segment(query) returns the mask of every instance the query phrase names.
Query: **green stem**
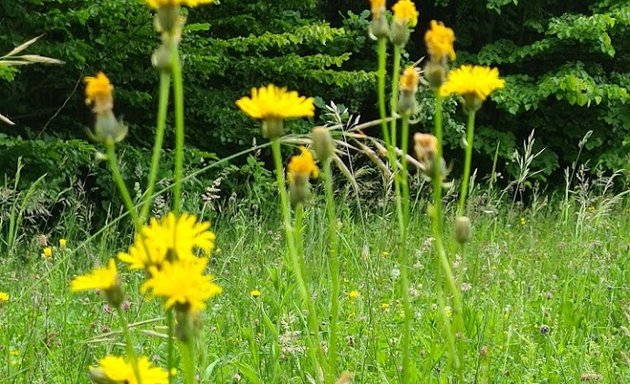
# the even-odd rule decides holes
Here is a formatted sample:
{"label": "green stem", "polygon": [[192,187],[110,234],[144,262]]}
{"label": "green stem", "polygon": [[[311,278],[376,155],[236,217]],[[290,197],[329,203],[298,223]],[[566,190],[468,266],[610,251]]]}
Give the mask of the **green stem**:
{"label": "green stem", "polygon": [[167,344],[167,361],[168,379],[168,383],[171,384],[173,380],[172,371],[173,366],[174,368],[173,359],[174,354],[173,352],[174,348],[173,327],[173,311],[170,307],[166,312],[167,332],[168,341]]}
{"label": "green stem", "polygon": [[137,358],[134,351],[133,344],[129,331],[128,327],[128,323],[120,306],[116,306],[116,310],[125,340],[126,346],[127,356],[130,361],[138,384],[142,384],[142,380],[139,369],[138,370]]}
{"label": "green stem", "polygon": [[141,224],[130,194],[127,188],[119,168],[115,151],[115,145],[112,140],[105,143],[108,163],[114,180],[123,199],[123,202],[133,221],[135,228],[139,229]]}
{"label": "green stem", "polygon": [[141,211],[140,220],[143,224],[147,219],[153,198],[153,194],[159,168],[160,158],[162,154],[162,150],[168,104],[171,78],[170,74],[162,72],[160,76],[160,91],[158,111],[155,139],[152,155],[151,165],[146,192],[145,192],[143,205]]}
{"label": "green stem", "polygon": [[[189,333],[188,341],[181,343],[182,348],[181,349],[182,361],[184,369],[183,376],[184,374],[184,384],[195,384],[195,373],[194,350],[194,337]],[[190,330],[185,331],[189,332]]]}
{"label": "green stem", "polygon": [[[452,296],[453,304],[454,328],[447,327],[447,337],[449,344],[449,351],[452,365],[456,371],[459,383],[463,383],[464,362],[463,359],[463,348],[457,348],[455,341],[456,337],[462,339],[464,335],[462,306],[461,304],[459,291],[457,287],[450,263],[447,257],[443,243],[442,190],[442,159],[443,155],[442,140],[442,99],[436,90],[435,124],[434,133],[437,139],[437,144],[433,178],[433,211],[431,216],[432,220],[432,230],[435,242],[436,256],[442,272],[437,274],[444,278],[447,285]],[[442,307],[440,312],[445,316],[445,311]],[[441,290],[442,282],[437,282]],[[444,321],[448,326],[448,318]],[[439,305],[443,307],[443,302]]]}
{"label": "green stem", "polygon": [[329,379],[332,383],[335,380],[337,372],[337,329],[339,297],[340,284],[339,283],[339,275],[338,244],[336,228],[337,224],[333,191],[331,164],[330,158],[324,162],[323,169],[324,182],[329,231],[329,255],[328,259],[331,282],[332,287],[330,297],[331,312],[330,319],[329,361]]}
{"label": "green stem", "polygon": [[392,77],[392,92],[390,102],[390,112],[392,117],[391,126],[391,145],[395,147],[397,146],[397,120],[396,118],[399,94],[400,69],[401,55],[401,47],[395,44],[394,49],[394,59]]}
{"label": "green stem", "polygon": [[323,373],[324,378],[328,378],[328,370],[326,364],[319,337],[319,328],[314,304],[309,294],[306,282],[302,273],[302,264],[303,264],[297,251],[294,229],[291,223],[291,216],[282,163],[280,142],[278,138],[272,138],[271,141],[272,150],[281,205],[281,209],[283,220],[283,225],[285,229],[286,239],[292,266],[298,288],[306,305],[308,313],[307,323],[309,330],[308,338],[309,346],[309,353],[316,369],[315,377],[319,379]]}
{"label": "green stem", "polygon": [[404,312],[403,343],[402,345],[403,355],[403,383],[409,383],[415,381],[412,379],[413,373],[412,360],[410,359],[411,349],[410,343],[411,333],[411,324],[413,315],[409,293],[410,288],[409,279],[409,265],[407,243],[410,209],[407,161],[406,156],[408,152],[409,120],[409,115],[405,113],[402,117],[402,147],[401,145],[402,157],[401,164],[402,168],[401,172],[402,206],[402,223],[400,237],[400,262],[402,293]]}
{"label": "green stem", "polygon": [[173,211],[177,217],[181,210],[182,179],[183,167],[184,133],[184,107],[183,82],[182,69],[179,56],[177,43],[171,42],[172,68],[175,108],[175,159],[174,182],[174,190]]}
{"label": "green stem", "polygon": [[378,43],[378,70],[377,74],[378,82],[378,91],[379,113],[381,121],[382,135],[385,143],[388,148],[391,142],[386,120],[387,117],[385,99],[386,62],[387,54],[387,38],[379,38]]}
{"label": "green stem", "polygon": [[466,142],[465,159],[465,163],[463,176],[462,181],[462,187],[460,193],[457,212],[457,216],[462,216],[465,212],[465,207],[468,191],[470,175],[471,164],[474,135],[475,111],[468,112],[468,118]]}

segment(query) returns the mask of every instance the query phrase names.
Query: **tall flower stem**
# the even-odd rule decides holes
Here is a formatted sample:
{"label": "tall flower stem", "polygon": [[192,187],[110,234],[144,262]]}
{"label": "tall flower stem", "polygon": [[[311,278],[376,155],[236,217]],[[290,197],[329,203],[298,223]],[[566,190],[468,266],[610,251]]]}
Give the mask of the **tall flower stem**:
{"label": "tall flower stem", "polygon": [[136,229],[139,229],[141,224],[133,201],[122,176],[117,160],[115,149],[115,144],[111,141],[105,142],[108,164],[115,182],[123,199],[124,204],[131,217]]}
{"label": "tall flower stem", "polygon": [[390,102],[390,112],[392,116],[392,120],[390,124],[391,145],[395,147],[397,146],[397,121],[396,116],[398,107],[399,89],[400,73],[401,51],[401,47],[395,44],[394,48],[392,76],[392,92]]}
{"label": "tall flower stem", "polygon": [[173,330],[174,322],[173,316],[173,311],[170,307],[166,312],[167,336],[168,340],[167,341],[167,361],[168,379],[168,383],[171,384],[173,380],[172,369],[174,366],[173,358],[174,354]]}
{"label": "tall flower stem", "polygon": [[391,145],[390,137],[386,119],[387,119],[385,90],[386,72],[387,44],[387,38],[378,38],[378,70],[377,74],[378,82],[378,91],[379,113],[381,121],[382,135],[387,148]]}
{"label": "tall flower stem", "polygon": [[147,219],[153,198],[153,194],[159,168],[160,158],[162,154],[162,150],[168,104],[171,78],[170,74],[162,72],[160,76],[160,90],[158,112],[155,139],[152,155],[151,166],[149,174],[147,188],[145,194],[140,216],[140,222],[144,223]]}
{"label": "tall flower stem", "polygon": [[183,80],[182,69],[179,55],[178,46],[173,40],[170,47],[171,51],[172,70],[174,94],[175,124],[175,159],[174,182],[174,188],[173,211],[177,217],[181,210],[182,181],[184,148],[184,107]]}
{"label": "tall flower stem", "polygon": [[413,363],[410,357],[410,347],[412,311],[410,298],[409,269],[409,263],[407,243],[410,209],[410,201],[408,179],[407,161],[409,128],[409,115],[405,113],[402,117],[402,143],[401,148],[402,152],[401,167],[402,167],[400,175],[402,194],[402,225],[400,229],[400,262],[402,293],[404,312],[403,343],[402,342],[403,354],[403,383],[409,383],[413,382]]}
{"label": "tall flower stem", "polygon": [[319,378],[322,374],[326,381],[329,376],[326,361],[321,346],[319,335],[319,328],[314,304],[309,293],[305,279],[302,273],[302,262],[297,250],[294,228],[291,224],[291,215],[282,164],[281,149],[279,138],[275,137],[271,139],[271,144],[280,199],[283,224],[285,231],[287,245],[294,275],[300,292],[307,308],[307,322],[309,330],[309,334],[307,339],[309,343],[309,353],[316,369],[315,377]]}
{"label": "tall flower stem", "polygon": [[337,329],[339,294],[340,287],[339,280],[339,269],[337,229],[337,220],[335,212],[335,208],[332,179],[331,164],[331,160],[327,159],[323,165],[323,171],[329,232],[329,253],[328,257],[329,271],[331,282],[330,305],[330,328],[329,351],[329,380],[333,382],[337,374],[337,341],[338,333]]}
{"label": "tall flower stem", "polygon": [[457,212],[457,216],[462,216],[465,212],[466,201],[468,193],[472,155],[473,141],[474,139],[475,111],[468,111],[468,119],[466,140],[465,163],[462,181],[462,185],[459,197]]}
{"label": "tall flower stem", "polygon": [[448,326],[449,321],[446,317],[446,313],[443,300],[440,300],[440,310],[444,318],[444,322],[446,326],[450,357],[452,365],[456,372],[459,383],[464,383],[463,378],[463,348],[457,348],[455,341],[456,337],[463,338],[463,317],[460,296],[450,263],[446,255],[443,239],[442,194],[442,159],[443,155],[442,142],[442,99],[437,90],[435,93],[435,119],[434,134],[437,140],[437,144],[433,177],[433,204],[431,217],[432,221],[432,232],[434,237],[436,257],[441,270],[437,275],[441,277],[438,281],[438,286],[442,289],[442,279],[444,279],[452,297],[454,309],[453,311],[454,321],[454,327]]}
{"label": "tall flower stem", "polygon": [[134,349],[132,340],[129,332],[127,320],[120,306],[121,305],[116,306],[116,310],[125,340],[127,356],[131,363],[137,383],[142,384],[141,380],[142,380],[139,369],[138,370],[137,358]]}
{"label": "tall flower stem", "polygon": [[194,349],[194,345],[195,345],[193,332],[190,325],[190,319],[188,318],[189,314],[185,314],[185,319],[181,322],[185,329],[184,330],[185,340],[181,344],[182,348],[181,349],[182,360],[184,368],[184,384],[195,384],[195,372]]}

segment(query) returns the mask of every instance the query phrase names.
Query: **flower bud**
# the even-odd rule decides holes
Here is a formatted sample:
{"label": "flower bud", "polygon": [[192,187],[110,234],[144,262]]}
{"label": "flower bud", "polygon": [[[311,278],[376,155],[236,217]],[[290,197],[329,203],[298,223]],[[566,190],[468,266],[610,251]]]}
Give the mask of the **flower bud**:
{"label": "flower bud", "polygon": [[389,36],[392,43],[397,46],[401,47],[405,45],[409,39],[410,33],[407,23],[393,22]]}
{"label": "flower bud", "polygon": [[118,282],[116,285],[108,289],[104,290],[104,294],[106,298],[109,305],[113,308],[118,308],[124,300],[124,295],[121,287]]}
{"label": "flower bud", "polygon": [[312,147],[319,160],[323,163],[329,160],[334,156],[335,148],[335,144],[328,129],[324,127],[315,127],[312,131],[311,137],[312,141]]}
{"label": "flower bud", "polygon": [[179,5],[172,5],[170,6],[161,6],[157,11],[155,18],[156,29],[159,31],[171,32],[178,26],[180,13],[181,10]]}
{"label": "flower bud", "polygon": [[446,81],[447,77],[448,69],[446,65],[443,61],[437,63],[430,60],[425,67],[424,71],[424,75],[429,84],[432,88],[437,89]]}
{"label": "flower bud", "polygon": [[483,100],[482,100],[474,94],[470,93],[466,93],[468,94],[463,95],[463,108],[466,114],[474,113],[480,109],[483,103]]}
{"label": "flower bud", "polygon": [[117,120],[112,111],[108,110],[103,113],[96,114],[96,119],[93,136],[96,141],[103,143],[111,142],[116,143],[122,141],[126,136],[128,132],[127,126],[123,123]]}
{"label": "flower bud", "polygon": [[283,125],[283,120],[276,118],[268,118],[263,120],[262,125],[262,134],[264,138],[270,139],[280,137],[284,134]]}
{"label": "flower bud", "polygon": [[472,237],[472,229],[471,222],[469,218],[465,216],[460,216],[455,219],[454,228],[454,237],[458,243],[463,244],[469,241]]}
{"label": "flower bud", "polygon": [[388,22],[384,13],[381,13],[378,17],[374,17],[371,22],[369,27],[369,31],[371,36],[376,39],[385,38],[389,36],[390,30]]}
{"label": "flower bud", "polygon": [[151,57],[152,65],[157,69],[162,72],[170,72],[172,67],[172,58],[170,50],[166,44],[162,44],[155,50]]}
{"label": "flower bud", "polygon": [[299,183],[295,182],[289,184],[289,199],[293,207],[295,207],[299,204],[303,204],[308,201],[311,195],[310,187],[310,183],[308,181],[304,181]]}

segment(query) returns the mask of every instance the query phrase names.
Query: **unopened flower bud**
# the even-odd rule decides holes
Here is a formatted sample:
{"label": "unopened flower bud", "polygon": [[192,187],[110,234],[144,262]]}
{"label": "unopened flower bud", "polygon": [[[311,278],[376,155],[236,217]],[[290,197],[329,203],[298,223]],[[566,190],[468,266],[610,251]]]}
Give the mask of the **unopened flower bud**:
{"label": "unopened flower bud", "polygon": [[172,32],[178,25],[180,13],[181,9],[179,5],[171,5],[169,6],[161,6],[157,11],[155,18],[156,29],[160,31]]}
{"label": "unopened flower bud", "polygon": [[303,204],[308,201],[311,195],[310,187],[310,183],[307,181],[303,181],[301,182],[294,182],[289,184],[289,198],[292,206],[295,207],[299,204]]}
{"label": "unopened flower bud", "polygon": [[327,128],[323,127],[315,127],[312,131],[311,137],[312,141],[312,147],[317,157],[320,162],[324,163],[330,159],[334,156],[335,148],[335,144],[330,132]]}
{"label": "unopened flower bud", "polygon": [[386,38],[389,36],[390,32],[389,24],[384,13],[381,13],[378,17],[374,17],[371,22],[369,27],[369,31],[371,36],[376,39]]}
{"label": "unopened flower bud", "polygon": [[162,72],[170,72],[172,67],[172,58],[170,50],[166,44],[162,44],[155,50],[151,57],[152,65],[157,69]]}
{"label": "unopened flower bud", "polygon": [[472,237],[472,229],[471,222],[469,218],[465,216],[460,216],[455,219],[454,228],[454,237],[458,243],[463,244],[469,241]]}
{"label": "unopened flower bud", "polygon": [[401,47],[405,45],[409,39],[410,33],[407,23],[393,22],[391,28],[389,37],[392,43],[397,46]]}
{"label": "unopened flower bud", "polygon": [[429,61],[425,67],[424,72],[424,76],[429,84],[432,88],[437,89],[446,81],[447,77],[448,69],[446,64],[444,61],[438,62]]}
{"label": "unopened flower bud", "polygon": [[283,120],[276,118],[268,118],[263,120],[262,125],[262,133],[263,137],[270,139],[280,137],[284,134],[283,125]]}
{"label": "unopened flower bud", "polygon": [[103,113],[96,114],[96,119],[93,136],[96,141],[103,143],[111,142],[116,143],[122,141],[126,136],[128,132],[127,126],[123,123],[117,120],[112,111],[108,110]]}

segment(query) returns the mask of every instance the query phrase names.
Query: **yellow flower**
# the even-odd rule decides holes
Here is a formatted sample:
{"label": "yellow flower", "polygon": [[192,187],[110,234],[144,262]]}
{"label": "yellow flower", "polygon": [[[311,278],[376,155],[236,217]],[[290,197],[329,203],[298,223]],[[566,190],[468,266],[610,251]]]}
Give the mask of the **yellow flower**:
{"label": "yellow flower", "polygon": [[371,6],[371,11],[374,18],[378,18],[385,11],[386,1],[387,0],[370,0]]}
{"label": "yellow flower", "polygon": [[111,109],[113,101],[112,100],[112,94],[113,88],[107,76],[103,72],[99,72],[95,77],[91,76],[88,76],[83,79],[86,84],[85,94],[86,96],[86,104],[90,105],[94,104],[98,109]]}
{"label": "yellow flower", "polygon": [[303,182],[308,180],[310,178],[317,178],[319,174],[319,170],[314,160],[312,153],[306,148],[302,146],[300,149],[302,154],[292,157],[288,165],[288,180],[290,184]]}
{"label": "yellow flower", "polygon": [[152,276],[149,280],[142,285],[141,290],[143,293],[150,289],[154,296],[166,298],[165,307],[167,309],[176,306],[176,309],[193,312],[197,312],[205,308],[205,301],[221,293],[223,289],[213,282],[213,276],[204,274],[208,262],[208,258],[197,258],[193,257],[187,259],[164,263],[161,269],[153,268],[151,272]]}
{"label": "yellow flower", "polygon": [[9,301],[9,295],[5,292],[0,291],[0,303],[1,303]]}
{"label": "yellow flower", "polygon": [[520,219],[520,223],[521,225],[525,225],[527,222],[526,218],[525,217],[521,217]]}
{"label": "yellow flower", "polygon": [[465,99],[475,99],[482,102],[495,90],[504,87],[505,81],[499,78],[499,74],[498,69],[481,66],[464,65],[454,70],[449,73],[447,81],[440,87],[440,96],[445,97],[454,94],[464,96]]}
{"label": "yellow flower", "polygon": [[[99,366],[90,368],[90,375],[95,382],[106,382],[132,384],[137,384],[137,382],[132,365],[120,357],[112,356],[107,356],[99,361]],[[144,356],[137,359],[137,366],[142,384],[165,384],[169,381],[167,371],[159,367],[152,367],[147,357]]]}
{"label": "yellow flower", "polygon": [[390,308],[390,304],[388,303],[383,303],[380,305],[381,309],[386,310],[388,310]]}
{"label": "yellow flower", "polygon": [[433,160],[437,151],[437,146],[438,142],[436,137],[432,134],[416,133],[414,136],[416,156],[418,160],[422,162],[429,161]]}
{"label": "yellow flower", "polygon": [[[128,252],[119,252],[117,256],[120,261],[129,264],[127,268],[134,269],[149,269],[154,266],[160,268],[162,264],[167,260],[168,253],[168,249],[157,247],[153,243],[145,242],[143,236],[136,236],[133,244],[129,248]],[[186,253],[186,255],[190,255],[190,253]]]}
{"label": "yellow flower", "polygon": [[359,291],[357,290],[353,290],[348,293],[348,297],[351,299],[357,299],[360,295]]}
{"label": "yellow flower", "polygon": [[456,56],[453,46],[455,40],[455,36],[454,32],[451,28],[445,27],[443,23],[438,21],[432,20],[430,29],[425,34],[425,42],[427,46],[427,49],[433,61],[440,61],[447,56],[451,60],[455,60]]}
{"label": "yellow flower", "polygon": [[394,14],[394,18],[397,23],[402,24],[406,24],[411,27],[413,27],[417,24],[417,20],[419,15],[414,3],[410,0],[399,0],[392,8]]}
{"label": "yellow flower", "polygon": [[444,310],[445,312],[445,314],[447,318],[451,318],[452,316],[452,308],[449,306],[445,306]]}
{"label": "yellow flower", "polygon": [[190,7],[195,7],[199,5],[206,4],[211,4],[215,2],[215,0],[146,0],[147,4],[154,9],[158,9],[162,7],[175,6],[184,5]]}
{"label": "yellow flower", "polygon": [[250,295],[254,298],[259,298],[261,295],[261,291],[257,289],[253,289],[255,290],[250,291]]}
{"label": "yellow flower", "polygon": [[400,91],[414,93],[414,95],[417,90],[420,79],[419,73],[414,66],[408,66],[400,77]]}
{"label": "yellow flower", "polygon": [[280,88],[271,84],[266,87],[262,87],[258,89],[252,88],[252,97],[244,97],[238,100],[236,104],[244,113],[255,119],[280,119],[304,117],[310,117],[314,116],[314,99],[300,96],[294,91],[287,92],[286,88]]}
{"label": "yellow flower", "polygon": [[119,286],[116,265],[114,259],[110,259],[107,267],[100,267],[95,269],[89,274],[76,277],[71,283],[71,290],[75,292],[87,290],[100,290],[107,291]]}
{"label": "yellow flower", "polygon": [[65,249],[67,245],[67,240],[63,238],[59,240],[59,245],[60,249]]}
{"label": "yellow flower", "polygon": [[45,247],[43,250],[42,256],[46,258],[51,258],[53,254],[53,252],[52,247],[48,246],[49,247]]}

